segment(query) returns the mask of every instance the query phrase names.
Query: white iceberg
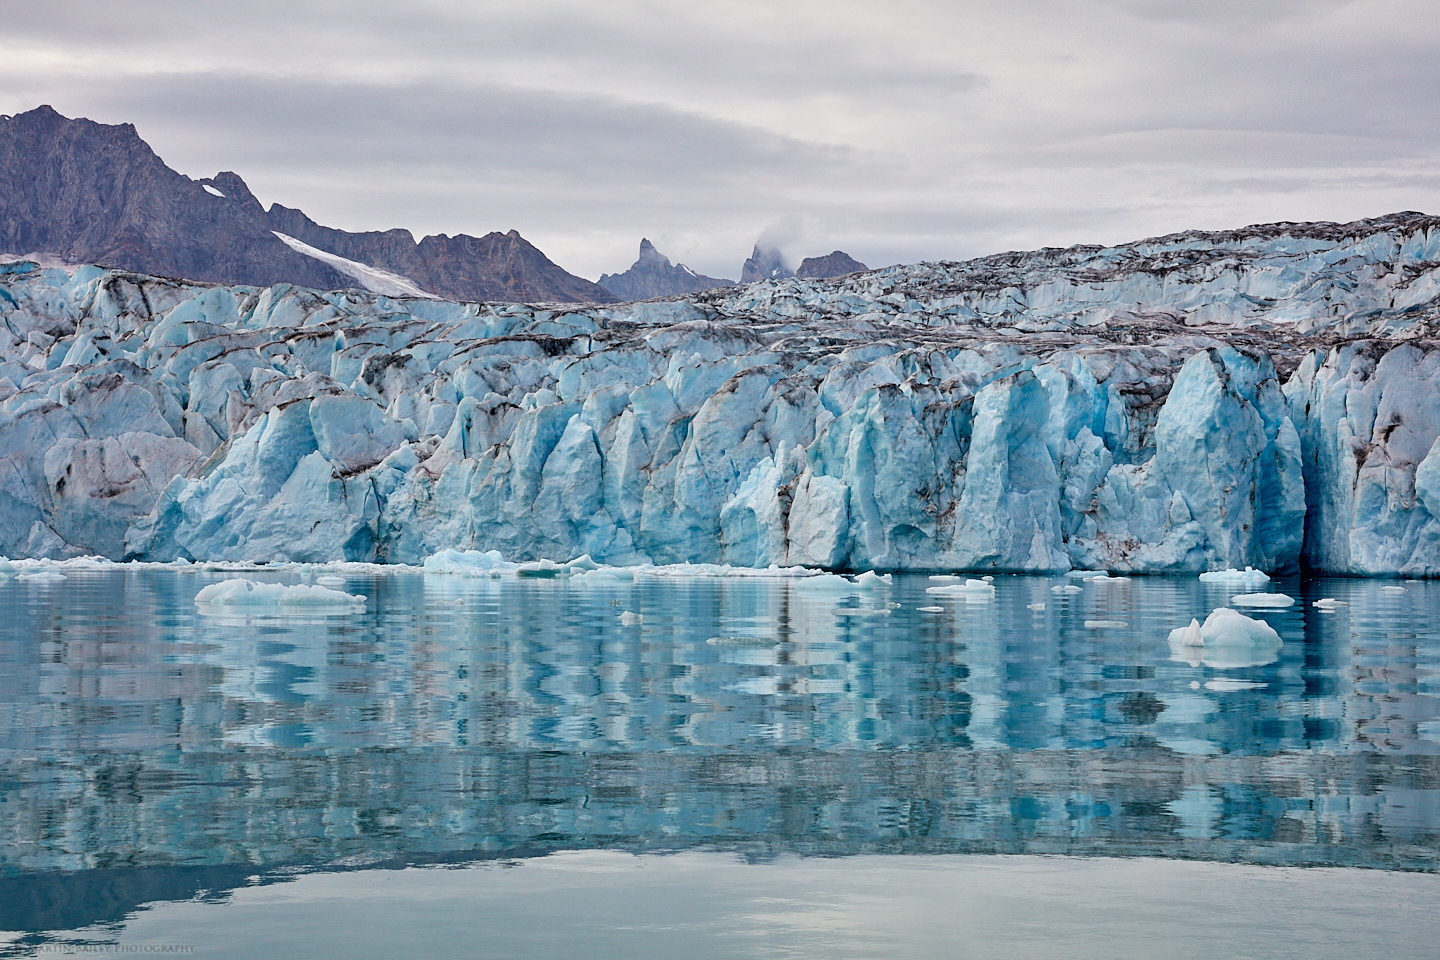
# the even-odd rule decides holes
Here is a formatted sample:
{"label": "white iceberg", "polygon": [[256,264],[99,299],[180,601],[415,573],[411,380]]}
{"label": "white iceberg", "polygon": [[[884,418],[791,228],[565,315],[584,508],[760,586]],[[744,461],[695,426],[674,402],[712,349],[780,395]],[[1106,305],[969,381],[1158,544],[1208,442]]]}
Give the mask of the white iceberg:
{"label": "white iceberg", "polygon": [[1261,665],[1276,660],[1282,644],[1280,636],[1269,624],[1249,617],[1233,609],[1222,607],[1212,611],[1203,624],[1194,619],[1186,626],[1171,631],[1167,640],[1175,657],[1196,665],[1200,663],[1222,669]]}
{"label": "white iceberg", "polygon": [[497,577],[513,573],[517,570],[518,564],[507,561],[497,549],[488,551],[444,549],[424,559],[423,569],[426,574],[478,577]]}
{"label": "white iceberg", "polygon": [[26,582],[39,583],[58,583],[67,579],[66,575],[50,570],[37,570],[39,571],[26,572],[18,574],[15,579]]}
{"label": "white iceberg", "polygon": [[995,588],[992,583],[979,579],[968,579],[963,583],[944,584],[925,588],[927,593],[942,596],[953,597],[968,601],[983,601],[995,597]]}
{"label": "white iceberg", "polygon": [[1201,582],[1235,587],[1248,587],[1252,589],[1261,586],[1270,581],[1270,577],[1262,571],[1246,566],[1243,570],[1233,568],[1202,573],[1198,576]]}
{"label": "white iceberg", "polygon": [[1348,602],[1332,598],[1323,598],[1318,600],[1314,601],[1313,606],[1318,609],[1324,611],[1333,611],[1348,606]]}
{"label": "white iceberg", "polygon": [[305,584],[291,585],[258,582],[247,579],[238,578],[207,585],[198,592],[195,598],[196,605],[217,607],[248,606],[329,607],[361,607],[368,601],[366,597],[347,593],[322,586]]}
{"label": "white iceberg", "polygon": [[1294,604],[1294,599],[1285,594],[1273,593],[1249,593],[1232,595],[1230,602],[1237,607],[1262,608],[1281,608],[1290,606]]}

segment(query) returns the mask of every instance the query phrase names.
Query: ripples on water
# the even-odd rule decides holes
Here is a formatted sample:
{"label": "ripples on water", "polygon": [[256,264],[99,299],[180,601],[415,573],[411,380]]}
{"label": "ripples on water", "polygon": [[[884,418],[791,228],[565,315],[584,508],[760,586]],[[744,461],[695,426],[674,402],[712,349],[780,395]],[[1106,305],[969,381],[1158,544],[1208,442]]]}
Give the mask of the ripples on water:
{"label": "ripples on water", "polygon": [[[584,587],[559,580],[473,580],[406,575],[349,581],[371,599],[363,614],[211,617],[198,614],[192,597],[217,574],[153,571],[72,572],[63,584],[0,582],[0,924],[0,929],[49,932],[120,919],[141,902],[179,899],[315,869],[476,861],[582,848],[628,851],[725,850],[756,860],[781,855],[1032,853],[1098,854],[1436,871],[1440,855],[1440,584],[1337,580],[1276,583],[1301,603],[1259,612],[1286,640],[1275,662],[1226,669],[1172,658],[1167,631],[1228,602],[1233,589],[1180,578],[1088,583],[1070,597],[1051,592],[1064,578],[1000,577],[991,603],[937,600],[919,576],[851,598],[809,598],[782,579],[695,579]],[[1351,603],[1333,614],[1309,605],[1323,595]]]}

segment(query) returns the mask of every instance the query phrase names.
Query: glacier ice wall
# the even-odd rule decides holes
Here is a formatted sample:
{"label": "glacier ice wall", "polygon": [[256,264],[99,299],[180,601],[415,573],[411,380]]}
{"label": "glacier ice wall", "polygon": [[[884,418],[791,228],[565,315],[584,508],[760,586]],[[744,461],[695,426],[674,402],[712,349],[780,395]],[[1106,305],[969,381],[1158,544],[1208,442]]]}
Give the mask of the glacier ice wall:
{"label": "glacier ice wall", "polygon": [[592,557],[612,563],[689,561],[895,569],[1188,571],[1227,566],[1440,575],[1440,350],[1433,339],[1440,296],[1440,222],[1417,214],[1349,224],[1277,225],[1221,234],[1184,234],[1116,248],[1084,247],[888,269],[832,281],[778,280],[664,301],[582,308],[454,303],[296,289],[205,286],[100,269],[0,265],[0,553],[33,556],[416,562],[444,547],[496,549],[512,559]]}

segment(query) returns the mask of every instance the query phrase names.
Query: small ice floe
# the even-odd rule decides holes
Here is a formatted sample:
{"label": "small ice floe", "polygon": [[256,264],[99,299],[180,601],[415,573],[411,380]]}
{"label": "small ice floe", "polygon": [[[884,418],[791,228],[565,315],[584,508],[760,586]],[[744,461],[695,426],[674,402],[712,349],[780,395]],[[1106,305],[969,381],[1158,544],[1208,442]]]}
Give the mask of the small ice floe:
{"label": "small ice floe", "polygon": [[1314,601],[1313,606],[1322,611],[1334,611],[1349,605],[1346,601],[1333,598],[1323,598],[1318,600]]}
{"label": "small ice floe", "polygon": [[1258,682],[1236,678],[1229,678],[1221,677],[1209,680],[1204,685],[1206,689],[1217,692],[1232,692],[1264,688],[1265,684]]}
{"label": "small ice floe", "polygon": [[14,578],[18,581],[37,583],[57,583],[67,580],[66,575],[50,570],[40,570],[31,572],[21,573]]}
{"label": "small ice floe", "polygon": [[993,575],[984,575],[980,579],[987,583],[991,583],[995,580]]}
{"label": "small ice floe", "polygon": [[956,583],[960,582],[965,578],[955,575],[930,575],[928,580],[938,583]]}
{"label": "small ice floe", "polygon": [[1063,595],[1068,594],[1077,594],[1083,592],[1082,587],[1072,584],[1062,584],[1051,588],[1052,593]]}
{"label": "small ice floe", "polygon": [[1286,595],[1277,593],[1248,593],[1233,595],[1230,602],[1237,607],[1264,608],[1279,608],[1294,605],[1294,599]]}
{"label": "small ice floe", "polygon": [[334,575],[323,575],[315,577],[315,584],[327,587],[342,587],[347,583],[347,579],[343,577]]}
{"label": "small ice floe", "polygon": [[271,583],[261,583],[246,579],[232,579],[205,586],[196,594],[195,603],[202,606],[227,607],[238,606],[343,607],[352,608],[362,606],[367,602],[367,598],[316,585],[287,585]]}
{"label": "small ice floe", "polygon": [[483,551],[471,550],[444,549],[424,559],[423,570],[425,574],[476,577],[498,577],[515,572],[518,565],[505,560],[498,550]]}
{"label": "small ice floe", "polygon": [[1128,622],[1119,620],[1093,619],[1095,620],[1084,620],[1084,626],[1088,629],[1117,629],[1124,628],[1129,626]]}
{"label": "small ice floe", "polygon": [[1042,602],[1036,602],[1027,604],[1027,609],[1033,611],[1043,611],[1047,609],[1046,603]]}
{"label": "small ice floe", "polygon": [[1130,582],[1130,578],[1123,576],[1110,576],[1103,574],[1102,575],[1085,578],[1085,582],[1096,584],[1111,584],[1126,583]]}
{"label": "small ice floe", "polygon": [[620,613],[620,624],[630,626],[637,625],[643,622],[643,615],[632,611],[627,610]]}
{"label": "small ice floe", "polygon": [[1108,577],[1108,571],[1102,570],[1070,570],[1064,576],[1074,579],[1086,580],[1097,577]]}
{"label": "small ice floe", "polygon": [[917,608],[917,612],[928,613],[941,613],[945,612],[945,608],[940,606],[923,606]]}
{"label": "small ice floe", "polygon": [[925,588],[927,593],[942,596],[952,597],[967,601],[987,601],[995,597],[995,589],[993,584],[982,579],[968,579],[963,583],[944,584]]}
{"label": "small ice floe", "polygon": [[1186,626],[1171,631],[1167,640],[1175,657],[1195,665],[1202,663],[1221,669],[1260,665],[1277,660],[1282,643],[1280,636],[1269,624],[1249,617],[1233,609],[1222,607],[1212,611],[1203,624],[1194,619]]}
{"label": "small ice floe", "polygon": [[1380,588],[1380,593],[1395,595],[1406,593],[1406,588],[1398,585],[1387,585]]}
{"label": "small ice floe", "polygon": [[843,576],[829,573],[823,573],[803,578],[796,581],[794,589],[800,593],[810,595],[843,595],[853,593],[858,589],[855,582]]}
{"label": "small ice floe", "polygon": [[7,579],[15,575],[19,569],[14,562],[6,558],[0,557],[0,580]]}
{"label": "small ice floe", "polygon": [[1248,587],[1252,589],[1259,587],[1270,581],[1269,576],[1262,571],[1247,566],[1242,570],[1233,568],[1202,573],[1198,576],[1201,582],[1236,587]]}
{"label": "small ice floe", "polygon": [[879,575],[872,570],[860,573],[854,579],[854,584],[860,588],[872,589],[891,586],[892,581],[892,574]]}

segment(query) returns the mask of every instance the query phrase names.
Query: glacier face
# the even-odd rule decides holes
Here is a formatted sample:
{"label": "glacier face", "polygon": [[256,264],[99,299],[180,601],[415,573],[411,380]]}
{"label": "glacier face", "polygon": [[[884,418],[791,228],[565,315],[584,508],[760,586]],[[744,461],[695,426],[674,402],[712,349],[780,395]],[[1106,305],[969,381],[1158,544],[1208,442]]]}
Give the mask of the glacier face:
{"label": "glacier face", "polygon": [[262,561],[370,560],[416,563],[444,548],[495,550],[512,559],[592,557],[610,563],[808,564],[835,568],[1176,572],[1240,566],[1366,574],[1440,575],[1440,352],[1433,339],[1440,300],[1440,220],[1409,214],[1345,225],[1277,225],[1219,234],[1184,234],[1113,248],[1081,247],[894,268],[831,281],[783,279],[654,302],[561,309],[184,283],[109,270],[0,266],[0,554]]}

